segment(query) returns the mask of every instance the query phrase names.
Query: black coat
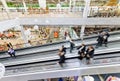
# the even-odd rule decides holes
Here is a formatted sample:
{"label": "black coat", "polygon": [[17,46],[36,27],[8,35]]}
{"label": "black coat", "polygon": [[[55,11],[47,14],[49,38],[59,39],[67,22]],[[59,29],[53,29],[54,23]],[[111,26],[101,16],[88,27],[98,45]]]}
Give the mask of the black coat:
{"label": "black coat", "polygon": [[97,43],[102,43],[103,39],[103,36],[102,35],[98,35],[97,41],[99,42]]}
{"label": "black coat", "polygon": [[[80,46],[77,48],[79,50],[78,52],[79,55],[80,53],[84,53],[86,49],[86,46],[85,46],[82,48],[82,46]],[[80,48],[81,50],[79,50]],[[82,49],[81,48],[82,48]]]}
{"label": "black coat", "polygon": [[94,53],[94,49],[90,51],[89,52],[89,48],[88,50],[87,48],[86,55],[89,55],[91,59],[92,57],[93,59]]}
{"label": "black coat", "polygon": [[62,52],[66,53],[66,48],[64,48],[66,47],[62,48],[61,52]]}

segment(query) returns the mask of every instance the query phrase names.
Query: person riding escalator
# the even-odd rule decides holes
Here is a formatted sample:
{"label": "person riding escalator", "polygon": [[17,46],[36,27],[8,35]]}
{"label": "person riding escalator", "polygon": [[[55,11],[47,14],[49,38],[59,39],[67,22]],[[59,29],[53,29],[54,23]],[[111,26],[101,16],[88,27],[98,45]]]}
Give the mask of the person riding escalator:
{"label": "person riding escalator", "polygon": [[63,44],[62,46],[63,47],[59,49],[59,53],[58,54],[60,57],[59,64],[65,63],[65,58],[66,50],[66,46],[65,48]]}

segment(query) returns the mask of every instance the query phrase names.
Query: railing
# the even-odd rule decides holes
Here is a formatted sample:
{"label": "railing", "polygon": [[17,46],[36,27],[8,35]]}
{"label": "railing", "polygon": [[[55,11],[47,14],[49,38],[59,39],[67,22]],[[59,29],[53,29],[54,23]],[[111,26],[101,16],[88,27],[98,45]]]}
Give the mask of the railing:
{"label": "railing", "polygon": [[[65,40],[65,38],[63,37],[57,37],[59,38],[54,38],[42,39],[38,41],[30,41],[30,39],[28,43],[21,43],[14,45],[13,46],[14,49],[27,48],[27,47],[38,46],[49,43],[60,42]],[[6,45],[0,45],[0,51],[7,51],[7,49]]]}
{"label": "railing", "polygon": [[[61,36],[57,38],[51,37],[50,39],[50,37],[42,39],[35,41],[32,39],[27,43],[18,43],[14,45],[13,46],[14,49],[27,48],[27,47],[38,46],[42,45],[47,44],[58,42],[61,42],[66,40],[65,37],[66,36]],[[88,31],[86,31],[84,36],[94,35],[93,36],[97,35],[97,32],[100,32],[97,30],[96,31],[92,31],[94,32],[92,33],[91,34],[92,30],[89,34]],[[7,49],[7,47],[3,44],[4,45],[0,45],[0,51],[6,51]],[[116,31],[115,29],[114,31]],[[119,31],[119,30],[118,29],[118,31]]]}
{"label": "railing", "polygon": [[82,17],[83,11],[80,10],[82,9],[78,7],[74,7],[76,8],[70,10],[68,7],[63,7],[60,9],[59,9],[55,7],[53,8],[48,9],[36,8],[28,9],[26,13],[23,9],[17,9],[19,10],[15,9],[10,9],[10,12],[6,12],[5,10],[0,11],[1,17],[0,15],[0,20],[13,19],[17,17]]}

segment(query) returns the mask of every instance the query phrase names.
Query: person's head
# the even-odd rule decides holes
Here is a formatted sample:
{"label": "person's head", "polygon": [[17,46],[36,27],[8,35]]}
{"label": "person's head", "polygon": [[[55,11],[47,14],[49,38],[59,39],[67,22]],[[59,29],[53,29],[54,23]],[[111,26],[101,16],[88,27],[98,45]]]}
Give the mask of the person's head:
{"label": "person's head", "polygon": [[85,46],[85,44],[83,43],[80,45]]}
{"label": "person's head", "polygon": [[87,48],[90,49],[94,49],[92,45],[91,45]]}

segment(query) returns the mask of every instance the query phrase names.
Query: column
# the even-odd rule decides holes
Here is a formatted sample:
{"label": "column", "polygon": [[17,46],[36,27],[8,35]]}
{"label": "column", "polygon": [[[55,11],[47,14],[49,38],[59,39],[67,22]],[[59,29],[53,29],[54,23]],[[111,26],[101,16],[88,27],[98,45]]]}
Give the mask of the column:
{"label": "column", "polygon": [[[28,40],[25,34],[25,31],[22,25],[21,28],[22,37],[24,41],[24,43],[28,43]],[[26,47],[27,47],[27,44],[23,45]]]}
{"label": "column", "polygon": [[9,9],[7,5],[6,0],[1,0],[2,3],[7,13],[8,11],[9,13]]}
{"label": "column", "polygon": [[76,10],[76,5],[75,7],[76,3],[76,0],[73,0],[73,12],[77,11]]}
{"label": "column", "polygon": [[40,8],[46,9],[46,0],[38,0]]}
{"label": "column", "polygon": [[[90,6],[90,0],[85,0],[85,7],[83,13],[83,18],[87,18],[88,14],[89,14]],[[85,29],[85,25],[84,24],[81,28],[80,37],[83,41],[84,31]]]}
{"label": "column", "polygon": [[83,13],[83,18],[87,18],[88,15],[90,10],[90,0],[85,0],[85,7]]}
{"label": "column", "polygon": [[25,12],[27,12],[27,7],[25,1],[24,0],[22,1],[24,8]]}
{"label": "column", "polygon": [[83,42],[84,31],[85,29],[85,25],[84,24],[81,28],[80,37]]}
{"label": "column", "polygon": [[72,5],[72,1],[70,0],[69,1],[69,11],[73,11],[72,10],[71,6],[72,6],[71,3]]}
{"label": "column", "polygon": [[4,7],[7,14],[8,19],[10,19],[9,9],[7,5],[6,0],[1,0],[2,3]]}
{"label": "column", "polygon": [[73,5],[75,8],[76,1],[77,0],[73,0]]}

